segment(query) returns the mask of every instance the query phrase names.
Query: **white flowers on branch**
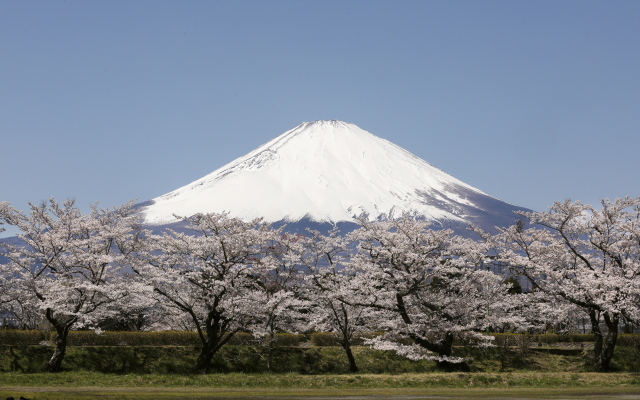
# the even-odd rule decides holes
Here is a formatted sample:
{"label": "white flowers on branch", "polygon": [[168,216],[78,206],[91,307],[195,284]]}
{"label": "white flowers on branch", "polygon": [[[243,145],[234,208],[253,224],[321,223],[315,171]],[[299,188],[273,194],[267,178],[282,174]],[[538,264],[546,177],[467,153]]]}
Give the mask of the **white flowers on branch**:
{"label": "white flowers on branch", "polygon": [[387,332],[370,343],[377,348],[387,350],[392,349],[412,359],[434,359],[445,369],[468,369],[465,360],[452,354],[454,340],[485,346],[490,338],[477,333],[491,326],[507,322],[517,325],[518,317],[510,315],[513,305],[509,298],[508,286],[502,284],[503,277],[475,267],[481,265],[486,253],[485,247],[471,240],[451,236],[452,232],[448,230],[435,231],[428,229],[429,223],[405,215],[400,219],[383,222],[371,222],[360,220],[362,227],[351,235],[358,244],[358,253],[352,262],[355,278],[352,284],[358,292],[357,304],[383,312],[384,316],[376,318],[379,322],[378,328]]}
{"label": "white flowers on branch", "polygon": [[556,301],[565,303],[580,309],[588,315],[595,338],[595,370],[607,371],[613,354],[621,318],[637,323],[640,319],[640,199],[624,198],[613,201],[602,200],[600,211],[589,205],[569,201],[557,202],[546,212],[519,213],[533,223],[540,225],[544,229],[525,229],[522,223],[501,230],[501,234],[488,240],[503,261],[509,263],[514,273],[524,275],[532,282],[534,290],[540,291]]}
{"label": "white flowers on branch", "polygon": [[353,340],[358,333],[370,333],[375,330],[375,321],[378,310],[357,305],[358,301],[358,291],[352,285],[355,278],[350,263],[349,241],[335,228],[326,236],[317,231],[308,230],[309,236],[305,241],[305,254],[303,261],[306,278],[305,284],[300,290],[301,296],[308,300],[311,305],[309,316],[309,326],[321,332],[331,332],[337,334],[340,338],[340,344],[344,350],[349,364],[349,371],[354,373],[359,371],[351,348]]}
{"label": "white flowers on branch", "polygon": [[299,290],[304,277],[301,268],[301,260],[304,253],[304,236],[284,233],[279,230],[266,238],[270,241],[265,248],[264,256],[257,260],[258,269],[255,277],[260,287],[251,293],[255,305],[252,309],[255,322],[248,327],[255,337],[268,346],[267,369],[272,371],[275,342],[275,335],[277,331],[296,333],[308,330],[307,316],[306,312],[309,308],[309,303],[299,296]]}
{"label": "white flowers on branch", "polygon": [[17,236],[25,243],[21,246],[4,244],[1,249],[1,254],[9,259],[9,264],[3,266],[3,274],[11,276],[13,306],[20,308],[21,312],[37,310],[53,325],[57,333],[56,348],[48,366],[48,371],[59,371],[66,349],[66,338],[70,329],[89,326],[113,313],[112,307],[128,298],[129,294],[143,288],[125,280],[122,269],[127,263],[127,257],[136,251],[139,231],[132,211],[133,202],[111,209],[102,209],[92,206],[90,215],[83,214],[75,206],[73,200],[66,200],[62,205],[52,199],[39,205],[30,204],[31,211],[29,215],[15,209],[5,202],[0,205],[0,217],[4,222],[18,228],[21,233]]}
{"label": "white flowers on branch", "polygon": [[[361,333],[384,332],[367,343],[378,349],[391,350],[412,359],[433,359],[446,369],[467,369],[466,360],[453,354],[453,342],[490,347],[492,338],[482,333],[487,330],[524,330],[552,323],[566,325],[572,319],[588,316],[596,339],[596,369],[607,371],[621,320],[640,321],[640,199],[603,200],[601,210],[575,202],[555,203],[548,213],[521,213],[544,229],[525,229],[522,223],[503,229],[495,237],[477,230],[483,240],[475,241],[454,236],[450,230],[429,230],[429,223],[406,215],[396,220],[370,222],[362,217],[359,229],[343,237],[336,229],[325,235],[311,230],[305,235],[284,234],[257,219],[247,223],[223,213],[176,217],[188,224],[189,234],[170,230],[155,236],[138,225],[132,202],[108,211],[93,206],[90,215],[82,214],[70,199],[60,205],[53,199],[31,208],[29,216],[0,202],[0,222],[17,227],[24,245],[0,244],[0,255],[10,260],[0,268],[0,304],[30,327],[46,319],[58,331],[56,349],[49,363],[49,371],[60,371],[69,329],[95,327],[101,320],[132,311],[150,310],[156,327],[169,326],[197,330],[203,347],[195,368],[206,374],[214,355],[238,332],[251,332],[255,337],[266,338],[269,349],[268,365],[271,369],[275,332],[299,332],[311,329],[338,334],[352,373],[358,370],[351,348],[353,339]],[[508,264],[513,274],[528,277],[535,293],[511,293],[504,277],[484,269],[485,262],[497,254],[497,260]]]}
{"label": "white flowers on branch", "polygon": [[245,223],[226,214],[197,214],[192,217],[180,219],[189,223],[189,227],[195,234],[189,235],[169,230],[161,236],[153,235],[149,238],[147,255],[136,262],[134,269],[141,282],[152,287],[158,301],[175,312],[188,315],[200,336],[202,347],[196,368],[203,373],[207,372],[213,356],[236,333],[257,323],[255,310],[261,309],[263,299],[255,294],[262,289],[258,278],[266,264],[260,262],[268,244],[277,238],[276,233],[260,220]]}

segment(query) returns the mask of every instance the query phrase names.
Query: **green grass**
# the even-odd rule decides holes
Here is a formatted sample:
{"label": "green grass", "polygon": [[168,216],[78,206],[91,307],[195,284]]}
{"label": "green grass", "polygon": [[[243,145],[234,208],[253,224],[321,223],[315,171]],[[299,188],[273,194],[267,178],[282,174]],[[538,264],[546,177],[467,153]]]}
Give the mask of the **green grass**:
{"label": "green grass", "polygon": [[510,398],[610,398],[614,395],[626,394],[630,398],[640,398],[640,378],[635,374],[623,373],[607,374],[585,373],[545,373],[535,372],[513,373],[441,373],[386,375],[325,375],[273,374],[231,374],[176,376],[146,375],[148,376],[65,372],[58,374],[28,374],[10,373],[0,374],[0,398],[25,396],[33,400],[84,399],[232,399],[247,398],[260,399],[324,397],[338,398],[350,396],[365,396],[391,398],[402,396],[436,396],[440,398]]}
{"label": "green grass", "polygon": [[640,399],[639,390],[626,388],[584,389],[576,388],[554,389],[526,388],[492,389],[392,389],[358,390],[348,389],[342,390],[328,389],[262,390],[228,389],[219,390],[177,389],[134,389],[74,388],[53,391],[47,388],[40,389],[26,388],[11,388],[11,390],[0,390],[0,397],[24,396],[34,400],[60,400],[64,399],[85,400],[105,399],[110,400],[140,399],[147,400],[155,399],[162,400],[187,399],[235,399],[300,399],[313,398],[348,399],[356,396],[360,399],[373,399],[377,398],[392,399],[420,398],[455,399],[562,399],[570,398],[591,399],[609,399],[620,396],[626,399]]}
{"label": "green grass", "polygon": [[399,357],[392,352],[378,351],[363,347],[354,348],[355,357],[361,370],[360,374],[349,374],[343,350],[337,347],[276,348],[274,373],[266,373],[265,349],[246,346],[227,346],[214,360],[211,373],[207,375],[194,374],[192,368],[199,351],[193,347],[69,347],[64,363],[65,372],[54,374],[44,373],[44,366],[54,349],[44,346],[0,346],[0,398],[24,396],[33,399],[160,399],[289,398],[357,396],[439,396],[443,398],[560,398],[609,398],[614,394],[623,394],[640,399],[640,358],[635,350],[617,347],[612,366],[613,373],[589,373],[591,358],[589,351],[571,355],[560,355],[534,350],[527,354],[495,348],[485,350],[456,348],[457,355],[472,357],[470,373],[445,373],[436,371],[434,362],[415,362]]}
{"label": "green grass", "polygon": [[[414,399],[507,399],[511,400],[520,399],[564,399],[568,397],[586,399],[609,399],[623,395],[625,399],[636,399],[640,398],[635,392],[629,393],[623,390],[602,391],[595,393],[584,390],[487,390],[431,391],[427,392],[414,390],[410,391],[402,390],[368,391],[280,391],[276,392],[268,391],[196,391],[188,390],[174,391],[132,391],[122,392],[118,391],[68,390],[63,392],[35,391],[22,390],[21,394],[33,400],[60,400],[64,399],[85,400],[105,399],[112,400],[142,399],[146,400],[204,399],[234,399],[271,400],[287,398],[294,399],[320,398],[325,399],[349,399],[353,397],[371,399],[381,398],[388,399],[404,399],[408,397]],[[0,396],[16,396],[16,391],[0,392]]]}
{"label": "green grass", "polygon": [[640,390],[640,376],[634,373],[552,373],[544,372],[492,373],[430,373],[416,374],[412,373],[393,375],[383,374],[334,375],[268,374],[243,374],[239,373],[198,375],[126,374],[108,374],[92,372],[63,372],[58,374],[38,373],[31,374],[13,373],[0,373],[0,387],[104,387],[173,388],[228,388],[263,389],[290,389],[313,388],[338,389],[414,388],[479,388],[544,387],[548,388],[569,387],[635,387]]}
{"label": "green grass", "polygon": [[[190,374],[200,350],[194,347],[69,347],[63,363],[63,369],[70,371],[89,371],[125,374],[129,373],[148,374]],[[337,347],[314,347],[310,348],[275,348],[273,373],[330,374],[348,373],[348,364],[342,349]],[[215,373],[258,373],[267,372],[266,362],[267,352],[263,347],[240,346],[225,346],[213,359],[210,372]],[[428,372],[436,369],[433,362],[413,362],[398,356],[393,352],[374,351],[366,347],[354,348],[355,356],[363,373],[385,373]],[[14,371],[26,373],[45,372],[45,365],[52,353],[53,348],[42,346],[0,346],[0,372],[9,372]]]}
{"label": "green grass", "polygon": [[[196,347],[69,347],[62,366],[66,371],[107,373],[112,374],[191,374],[199,351]],[[531,371],[554,372],[589,372],[592,355],[588,350],[572,355],[558,355],[535,351],[523,354],[514,350],[507,352],[500,348],[480,349],[455,348],[455,354],[473,359],[469,364],[472,372],[498,372]],[[313,347],[309,348],[281,347],[275,350],[273,373],[281,374],[288,373],[311,374],[348,374],[348,365],[343,350],[338,347]],[[352,349],[362,374],[384,374],[423,373],[436,371],[436,363],[427,361],[411,361],[390,351],[373,350],[363,346]],[[263,347],[240,346],[226,346],[213,358],[210,373],[245,373],[250,374],[267,372],[266,363],[266,351]],[[40,373],[46,371],[45,366],[54,349],[46,346],[0,346],[0,372]],[[640,358],[635,350],[617,346],[612,365],[612,372],[640,372]]]}

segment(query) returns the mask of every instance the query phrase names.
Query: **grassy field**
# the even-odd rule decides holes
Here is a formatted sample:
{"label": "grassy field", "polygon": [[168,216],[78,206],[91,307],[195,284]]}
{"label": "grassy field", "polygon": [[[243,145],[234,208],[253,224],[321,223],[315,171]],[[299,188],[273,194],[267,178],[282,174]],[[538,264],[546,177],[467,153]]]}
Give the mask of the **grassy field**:
{"label": "grassy field", "polygon": [[9,396],[36,399],[222,399],[330,398],[334,399],[354,397],[361,399],[388,398],[608,398],[620,396],[626,399],[640,399],[640,358],[635,350],[622,347],[616,348],[612,373],[603,374],[589,372],[590,350],[560,350],[552,348],[534,349],[526,354],[497,348],[482,350],[456,349],[459,355],[473,356],[470,373],[439,373],[432,362],[415,362],[399,357],[392,352],[377,351],[364,347],[355,347],[355,355],[362,372],[348,375],[343,351],[337,347],[277,348],[274,373],[266,373],[264,348],[245,346],[229,346],[214,359],[212,374],[204,375],[194,374],[191,369],[199,350],[191,347],[70,347],[64,362],[65,372],[52,374],[44,373],[44,365],[53,348],[44,346],[0,346],[0,400]]}
{"label": "grassy field", "polygon": [[[96,372],[112,374],[134,374],[187,375],[193,372],[192,368],[199,353],[196,347],[69,347],[63,365],[65,370],[71,372]],[[573,349],[535,348],[526,354],[513,350],[506,352],[501,348],[479,349],[455,348],[458,355],[474,358],[469,363],[472,372],[504,372],[527,371],[554,372],[589,372],[592,355],[591,350]],[[291,373],[306,374],[344,374],[348,372],[348,365],[343,350],[338,347],[283,347],[276,348],[273,372],[279,374]],[[380,351],[361,346],[353,349],[361,374],[391,374],[436,372],[436,363],[425,361],[410,361],[390,351]],[[211,373],[242,373],[251,374],[268,372],[266,366],[266,351],[263,347],[241,346],[225,346],[212,361]],[[27,374],[45,372],[45,365],[52,352],[52,348],[47,346],[0,346],[0,372],[19,372]],[[640,372],[640,356],[637,350],[617,346],[612,365],[612,372]]]}
{"label": "grassy field", "polygon": [[72,388],[53,391],[48,388],[15,388],[15,390],[0,390],[0,398],[24,396],[32,400],[61,400],[65,399],[82,400],[94,400],[98,399],[117,400],[141,399],[145,400],[212,399],[220,400],[224,399],[235,400],[243,399],[264,400],[289,399],[306,399],[311,398],[326,400],[350,399],[357,400],[380,399],[395,399],[399,400],[418,399],[501,399],[507,400],[530,399],[585,399],[600,400],[618,398],[627,400],[640,399],[639,390],[615,389],[600,389],[596,390],[572,388],[562,389],[511,388],[507,389],[417,389],[333,390],[316,389],[298,390],[257,390],[235,389],[210,389],[206,390],[188,389],[142,389],[136,388],[124,390],[117,388],[108,389],[102,388]]}
{"label": "grassy field", "polygon": [[6,373],[0,375],[0,398],[24,396],[33,400],[50,399],[243,399],[308,398],[312,397],[337,399],[344,398],[372,399],[379,398],[399,399],[404,398],[498,398],[513,399],[536,398],[581,398],[604,399],[621,396],[627,399],[640,399],[640,377],[636,374],[622,373],[606,374],[584,373],[550,373],[532,372],[510,373],[442,373],[383,375],[228,374],[176,376],[146,375],[124,375],[66,372],[59,374],[26,374]]}
{"label": "grassy field", "polygon": [[502,373],[450,373],[351,375],[250,374],[172,375],[106,374],[91,372],[66,372],[58,374],[40,374],[6,373],[0,374],[0,398],[24,396],[33,399],[232,399],[251,398],[255,399],[296,398],[395,398],[519,398],[607,398],[623,395],[625,399],[640,398],[640,375],[633,373],[598,374],[594,373],[554,373],[532,372]]}
{"label": "grassy field", "polygon": [[603,388],[634,387],[640,390],[640,375],[633,373],[551,373],[545,372],[489,373],[427,373],[419,374],[411,373],[394,375],[384,374],[331,375],[269,374],[244,374],[236,373],[226,374],[192,375],[151,374],[147,375],[131,374],[106,374],[91,372],[65,372],[57,374],[37,373],[33,374],[7,373],[0,374],[0,387],[71,387],[186,388],[207,388],[282,389],[370,389],[393,388],[512,388],[516,387],[559,388]]}

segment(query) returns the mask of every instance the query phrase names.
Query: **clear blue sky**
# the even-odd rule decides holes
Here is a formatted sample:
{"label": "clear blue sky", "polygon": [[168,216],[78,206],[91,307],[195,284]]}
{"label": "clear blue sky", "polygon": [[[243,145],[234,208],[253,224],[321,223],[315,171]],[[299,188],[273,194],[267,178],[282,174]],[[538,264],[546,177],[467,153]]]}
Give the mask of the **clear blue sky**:
{"label": "clear blue sky", "polygon": [[54,195],[60,200],[74,196],[85,211],[95,200],[108,207],[134,198],[143,201],[164,194],[205,175],[302,122],[323,119],[347,120],[404,148],[463,181],[509,203],[541,211],[565,197],[593,204],[603,197],[640,196],[640,1],[288,1],[66,1],[2,1],[0,10],[0,199],[26,210],[28,201],[37,202]]}

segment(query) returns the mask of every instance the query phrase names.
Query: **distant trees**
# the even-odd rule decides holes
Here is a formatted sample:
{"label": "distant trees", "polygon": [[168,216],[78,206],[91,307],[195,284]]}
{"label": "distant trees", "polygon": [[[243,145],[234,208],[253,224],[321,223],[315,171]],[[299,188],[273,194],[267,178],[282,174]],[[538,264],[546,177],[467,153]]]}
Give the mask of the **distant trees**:
{"label": "distant trees", "polygon": [[[482,239],[477,241],[454,236],[450,230],[431,231],[428,222],[408,216],[385,221],[359,219],[360,228],[346,236],[334,229],[326,235],[310,230],[304,235],[288,235],[257,219],[247,223],[224,214],[201,214],[178,218],[187,223],[192,235],[169,230],[158,236],[140,227],[131,202],[109,210],[92,206],[90,214],[83,214],[70,199],[60,204],[53,199],[38,205],[30,204],[29,215],[15,209],[7,202],[0,203],[0,223],[18,228],[23,245],[0,244],[0,254],[10,261],[0,266],[0,307],[18,320],[21,327],[35,328],[49,322],[57,332],[56,348],[48,365],[49,372],[61,371],[69,330],[81,328],[182,329],[198,331],[202,347],[195,368],[206,374],[215,354],[239,332],[249,332],[269,347],[268,368],[272,368],[275,332],[298,332],[311,329],[338,334],[351,372],[359,371],[352,348],[356,336],[369,333],[367,344],[379,349],[392,350],[411,359],[432,359],[445,370],[467,370],[466,360],[454,354],[454,342],[477,346],[492,346],[487,331],[510,331],[575,325],[576,319],[588,318],[595,337],[595,370],[608,371],[620,324],[640,322],[640,199],[603,200],[599,210],[579,202],[555,202],[548,212],[520,213],[536,227],[527,228],[521,221],[493,236],[476,229]],[[508,264],[512,277],[495,274],[483,268],[490,259]],[[525,276],[531,283],[534,292],[523,293],[516,276]]]}
{"label": "distant trees", "polygon": [[505,278],[504,284],[506,284],[510,285],[510,289],[509,287],[508,292],[510,294],[519,294],[523,293],[522,288],[519,282],[515,277],[512,276],[506,279]]}

